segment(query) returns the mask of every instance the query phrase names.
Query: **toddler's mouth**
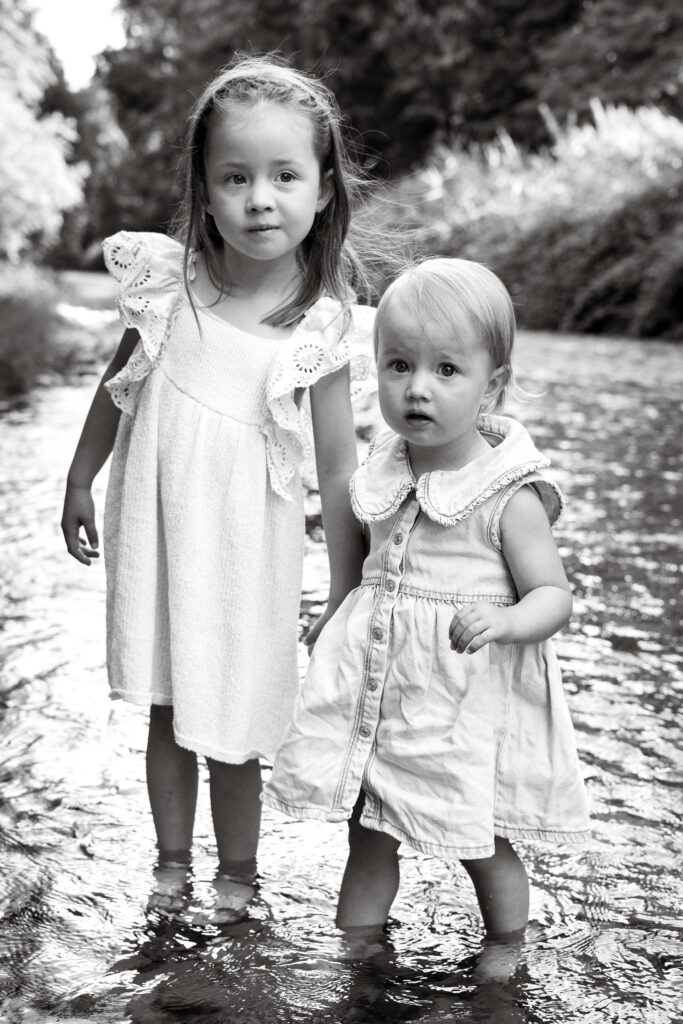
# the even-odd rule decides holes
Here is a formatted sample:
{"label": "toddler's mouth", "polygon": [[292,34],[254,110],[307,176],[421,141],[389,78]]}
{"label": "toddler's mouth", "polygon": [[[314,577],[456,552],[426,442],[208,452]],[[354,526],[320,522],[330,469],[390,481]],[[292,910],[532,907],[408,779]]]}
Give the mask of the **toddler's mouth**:
{"label": "toddler's mouth", "polygon": [[405,415],[406,420],[412,424],[417,425],[431,423],[432,419],[429,415],[419,412],[410,412]]}

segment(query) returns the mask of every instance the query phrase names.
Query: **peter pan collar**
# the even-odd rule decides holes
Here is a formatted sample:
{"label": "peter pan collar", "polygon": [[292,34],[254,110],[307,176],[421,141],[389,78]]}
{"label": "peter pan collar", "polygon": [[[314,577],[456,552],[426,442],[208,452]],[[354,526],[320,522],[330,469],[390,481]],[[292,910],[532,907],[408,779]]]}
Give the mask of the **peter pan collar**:
{"label": "peter pan collar", "polygon": [[540,470],[549,465],[549,460],[539,452],[524,427],[511,417],[482,415],[476,426],[491,446],[489,450],[459,470],[451,471],[436,470],[423,474],[416,480],[411,469],[406,441],[388,429],[377,435],[364,462],[351,479],[351,499],[355,515],[362,521],[369,522],[390,518],[413,490],[422,510],[432,521],[448,526],[466,519],[480,504],[516,480],[532,477],[551,524],[558,518],[562,507],[562,496],[555,482],[537,477]]}

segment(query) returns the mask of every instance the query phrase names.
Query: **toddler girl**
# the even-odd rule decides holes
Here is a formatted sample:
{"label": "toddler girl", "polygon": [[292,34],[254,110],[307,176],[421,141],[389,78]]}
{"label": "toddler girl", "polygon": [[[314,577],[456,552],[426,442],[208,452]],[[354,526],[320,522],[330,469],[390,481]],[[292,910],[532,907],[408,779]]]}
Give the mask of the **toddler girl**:
{"label": "toddler girl", "polygon": [[307,679],[264,795],[266,803],[295,816],[331,821],[350,820],[350,852],[340,892],[336,923],[343,928],[385,925],[399,883],[398,850],[401,841],[424,853],[460,860],[472,878],[489,939],[520,936],[528,917],[528,878],[510,840],[542,838],[571,843],[588,837],[586,802],[570,718],[550,637],[568,622],[573,600],[550,528],[559,515],[563,501],[557,486],[540,473],[548,463],[519,422],[496,414],[510,381],[515,316],[508,293],[495,275],[479,264],[457,259],[430,259],[403,274],[386,292],[378,308],[375,331],[380,409],[389,429],[379,434],[350,485],[354,514],[369,527],[370,545],[360,586],[349,595],[316,641]]}
{"label": "toddler girl", "polygon": [[357,465],[349,386],[351,361],[357,377],[363,376],[374,310],[353,305],[353,288],[364,280],[362,262],[345,244],[356,180],[342,142],[338,105],[323,83],[267,58],[242,58],[220,73],[205,90],[191,115],[185,148],[185,191],[180,242],[160,234],[121,232],[103,243],[107,266],[120,283],[119,307],[126,331],[97,391],[69,472],[62,525],[69,552],[84,565],[98,554],[91,484],[113,448],[104,524],[107,588],[108,670],[112,696],[151,707],[146,777],[160,856],[152,907],[176,913],[185,907],[197,789],[197,753],[207,758],[218,861],[216,922],[238,919],[253,891],[260,816],[260,757],[271,760],[289,720],[298,684],[296,647],[304,530],[300,471],[307,445],[299,403],[309,387],[316,458],[331,565],[330,613],[360,576],[362,534],[345,501],[350,475]]}

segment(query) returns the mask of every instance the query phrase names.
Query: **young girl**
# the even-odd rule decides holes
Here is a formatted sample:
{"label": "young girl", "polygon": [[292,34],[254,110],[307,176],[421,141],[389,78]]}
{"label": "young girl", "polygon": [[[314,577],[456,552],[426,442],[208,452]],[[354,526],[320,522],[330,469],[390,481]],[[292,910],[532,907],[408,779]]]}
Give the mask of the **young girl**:
{"label": "young girl", "polygon": [[360,577],[362,535],[343,497],[357,463],[349,389],[352,356],[356,375],[363,377],[363,347],[371,351],[371,309],[352,305],[353,287],[362,280],[362,265],[345,244],[356,180],[342,144],[338,106],[325,85],[271,59],[244,57],[218,75],[200,97],[190,119],[186,143],[182,243],[160,234],[122,232],[104,242],[106,265],[120,283],[120,312],[127,330],[98,388],[69,472],[62,525],[67,548],[78,561],[89,566],[98,544],[90,485],[113,449],[104,525],[108,596],[108,670],[112,697],[151,707],[147,756],[147,782],[159,853],[154,908],[174,912],[185,907],[197,789],[197,754],[206,757],[219,862],[216,921],[232,921],[253,894],[260,815],[260,757],[272,759],[291,714],[298,683],[296,647],[304,530],[300,470],[307,446],[299,402],[308,387],[323,512],[331,563],[330,613]]}
{"label": "young girl", "polygon": [[544,838],[569,843],[588,837],[587,807],[570,718],[550,637],[568,622],[573,599],[550,529],[561,511],[561,492],[539,472],[547,463],[519,422],[496,414],[511,382],[514,315],[511,300],[498,278],[479,264],[457,259],[431,259],[404,273],[386,292],[378,308],[375,333],[380,409],[390,429],[378,435],[351,485],[352,510],[369,529],[371,542],[361,582],[326,625],[315,646],[306,682],[264,796],[266,803],[294,816],[336,821],[350,819],[350,853],[339,896],[337,923],[342,928],[385,925],[399,882],[398,849],[401,841],[424,853],[460,860],[474,883],[488,938],[520,936],[528,918],[528,882],[511,840]]}

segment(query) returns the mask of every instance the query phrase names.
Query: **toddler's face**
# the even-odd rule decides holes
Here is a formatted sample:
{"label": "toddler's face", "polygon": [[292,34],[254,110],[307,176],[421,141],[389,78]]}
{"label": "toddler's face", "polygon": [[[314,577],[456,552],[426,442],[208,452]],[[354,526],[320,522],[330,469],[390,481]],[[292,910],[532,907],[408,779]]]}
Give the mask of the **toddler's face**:
{"label": "toddler's face", "polygon": [[465,311],[452,322],[458,326],[424,322],[414,313],[414,303],[400,292],[391,296],[384,311],[379,329],[377,358],[379,403],[382,415],[389,426],[408,441],[409,447],[429,448],[441,456],[445,467],[476,435],[476,423],[484,395],[495,383],[497,377],[479,329]]}

